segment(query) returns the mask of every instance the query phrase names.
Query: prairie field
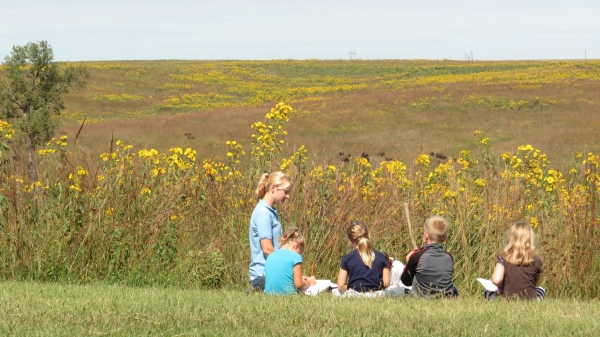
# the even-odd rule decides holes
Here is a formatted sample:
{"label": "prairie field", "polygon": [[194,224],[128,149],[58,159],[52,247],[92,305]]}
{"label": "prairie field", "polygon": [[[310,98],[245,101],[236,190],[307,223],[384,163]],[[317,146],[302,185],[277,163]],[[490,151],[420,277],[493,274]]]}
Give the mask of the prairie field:
{"label": "prairie field", "polygon": [[311,162],[337,164],[339,151],[355,154],[384,152],[388,157],[406,162],[421,153],[434,152],[456,157],[462,149],[474,150],[473,132],[480,129],[491,139],[495,155],[514,150],[518,145],[530,144],[547,154],[555,167],[566,168],[574,151],[598,151],[600,136],[596,131],[600,123],[600,105],[597,86],[599,77],[600,61],[528,61],[484,62],[442,61],[401,61],[282,60],[277,61],[160,61],[104,62],[87,63],[92,74],[86,91],[70,93],[66,101],[63,134],[75,135],[83,118],[88,117],[79,139],[81,146],[105,152],[112,135],[137,147],[167,150],[172,147],[192,147],[203,157],[223,156],[225,140],[245,141],[252,134],[249,125],[260,119],[276,102],[285,101],[300,113],[300,118],[289,126],[290,135],[283,150],[290,154],[303,144],[312,153]]}
{"label": "prairie field", "polygon": [[9,120],[0,124],[1,167],[0,174],[0,279],[88,284],[99,281],[124,285],[204,289],[246,286],[249,260],[248,220],[256,201],[253,191],[260,172],[282,170],[296,183],[291,200],[279,209],[284,228],[297,226],[307,239],[306,264],[317,263],[317,278],[335,279],[341,257],[350,250],[343,229],[356,218],[368,223],[376,249],[402,259],[411,249],[402,203],[409,203],[417,242],[422,234],[422,222],[433,213],[447,217],[452,225],[445,247],[455,258],[455,282],[463,297],[478,297],[482,291],[476,277],[489,277],[506,229],[517,220],[529,221],[538,233],[537,249],[544,263],[543,285],[551,298],[596,298],[600,292],[600,270],[598,221],[600,201],[598,158],[600,135],[595,131],[600,123],[598,90],[600,61],[521,61],[517,62],[284,60],[276,61],[167,61],[87,62],[91,74],[87,89],[68,94],[60,132],[35,152],[35,174],[26,166],[23,140]]}

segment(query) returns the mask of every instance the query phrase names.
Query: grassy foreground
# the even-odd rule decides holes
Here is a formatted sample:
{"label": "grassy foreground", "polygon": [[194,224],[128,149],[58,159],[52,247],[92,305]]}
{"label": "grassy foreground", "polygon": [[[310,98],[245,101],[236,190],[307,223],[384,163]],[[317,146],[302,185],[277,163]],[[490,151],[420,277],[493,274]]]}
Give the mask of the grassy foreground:
{"label": "grassy foreground", "polygon": [[77,336],[88,335],[131,336],[154,335],[181,336],[210,335],[372,335],[420,335],[551,336],[596,336],[600,324],[596,318],[600,310],[600,301],[550,300],[543,302],[490,302],[476,298],[462,298],[454,300],[380,299],[338,299],[325,294],[315,298],[300,296],[286,298],[245,293],[239,290],[204,291],[157,288],[136,288],[99,284],[81,286],[76,285],[5,282],[0,285],[0,336]]}

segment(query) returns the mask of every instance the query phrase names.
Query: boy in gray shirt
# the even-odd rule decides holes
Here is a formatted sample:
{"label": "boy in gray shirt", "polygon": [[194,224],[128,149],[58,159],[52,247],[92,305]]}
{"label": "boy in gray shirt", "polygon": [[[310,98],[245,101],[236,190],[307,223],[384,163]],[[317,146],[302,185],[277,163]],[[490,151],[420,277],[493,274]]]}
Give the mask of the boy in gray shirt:
{"label": "boy in gray shirt", "polygon": [[432,297],[451,297],[458,296],[458,289],[452,284],[453,270],[453,261],[452,257],[448,252],[444,250],[442,244],[447,238],[448,229],[449,225],[447,220],[439,216],[433,216],[426,220],[424,226],[423,241],[425,242],[425,246],[408,254],[407,259],[407,263],[401,277],[402,283],[407,286],[412,286],[412,294],[417,296]]}

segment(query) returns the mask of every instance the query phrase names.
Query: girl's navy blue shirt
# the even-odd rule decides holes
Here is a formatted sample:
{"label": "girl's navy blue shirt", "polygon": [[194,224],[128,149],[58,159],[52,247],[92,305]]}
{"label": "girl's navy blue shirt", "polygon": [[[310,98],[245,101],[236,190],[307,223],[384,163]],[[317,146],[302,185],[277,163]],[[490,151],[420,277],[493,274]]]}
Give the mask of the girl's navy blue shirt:
{"label": "girl's navy blue shirt", "polygon": [[346,270],[348,273],[348,289],[352,289],[359,292],[363,292],[383,290],[383,269],[387,267],[388,263],[387,259],[383,253],[375,250],[375,258],[370,269],[363,262],[357,249],[354,249],[352,252],[344,256],[341,261],[340,268]]}

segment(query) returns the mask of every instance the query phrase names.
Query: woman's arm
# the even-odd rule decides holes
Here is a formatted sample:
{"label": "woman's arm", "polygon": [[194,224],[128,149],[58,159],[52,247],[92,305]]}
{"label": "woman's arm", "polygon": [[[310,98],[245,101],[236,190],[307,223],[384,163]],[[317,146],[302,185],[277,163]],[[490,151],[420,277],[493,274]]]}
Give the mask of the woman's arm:
{"label": "woman's arm", "polygon": [[260,246],[265,258],[275,250],[275,243],[273,229],[273,220],[269,214],[265,213],[259,213],[254,220],[254,224],[251,224],[251,226],[256,226],[256,235],[259,241]]}
{"label": "woman's arm", "polygon": [[260,245],[265,258],[273,252],[274,252],[274,247],[272,239],[266,239],[266,238],[260,240]]}
{"label": "woman's arm", "polygon": [[500,288],[501,286],[502,288],[502,281],[503,283],[505,269],[504,266],[500,263],[496,263],[496,264],[492,277],[491,281],[497,286]]}
{"label": "woman's arm", "polygon": [[345,292],[347,289],[346,280],[347,282],[348,272],[345,270],[340,268],[340,270],[338,276],[338,282],[337,280],[338,289],[341,293]]}
{"label": "woman's arm", "polygon": [[299,290],[304,290],[310,286],[315,284],[316,282],[315,277],[307,277],[302,275],[302,263],[299,263],[294,266],[293,273],[294,286]]}

